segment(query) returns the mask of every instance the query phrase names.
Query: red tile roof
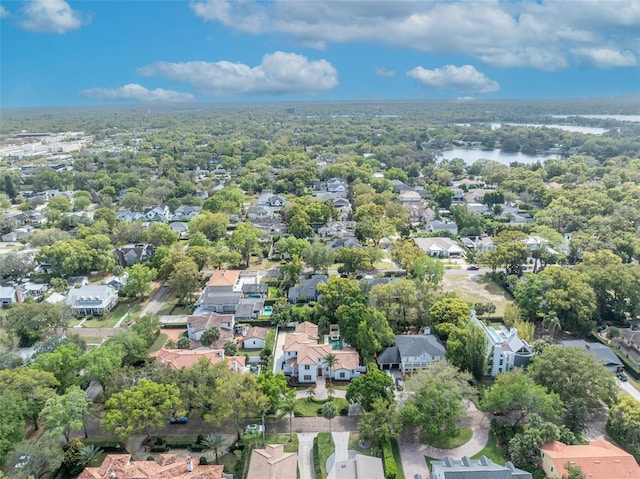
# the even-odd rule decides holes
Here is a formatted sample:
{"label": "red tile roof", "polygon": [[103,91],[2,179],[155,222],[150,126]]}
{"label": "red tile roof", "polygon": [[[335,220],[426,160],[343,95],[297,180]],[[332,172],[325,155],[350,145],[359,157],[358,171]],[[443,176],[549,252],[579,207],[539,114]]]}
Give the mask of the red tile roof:
{"label": "red tile roof", "polygon": [[199,461],[192,458],[179,458],[171,454],[162,454],[154,461],[139,461],[131,462],[131,454],[111,454],[106,456],[101,466],[87,468],[79,475],[78,479],[205,479],[222,479],[223,466],[217,465],[199,465]]}

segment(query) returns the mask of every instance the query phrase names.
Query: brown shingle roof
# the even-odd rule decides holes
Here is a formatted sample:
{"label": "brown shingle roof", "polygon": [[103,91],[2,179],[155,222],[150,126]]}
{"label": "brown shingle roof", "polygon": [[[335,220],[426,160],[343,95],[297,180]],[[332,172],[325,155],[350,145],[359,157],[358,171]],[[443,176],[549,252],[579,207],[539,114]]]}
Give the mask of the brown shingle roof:
{"label": "brown shingle roof", "polygon": [[307,321],[297,324],[295,328],[295,333],[299,333],[307,335],[315,340],[317,340],[319,332],[318,326],[310,322]]}
{"label": "brown shingle roof", "polygon": [[252,327],[247,330],[246,336],[245,334],[244,338],[245,340],[254,338],[259,339],[266,339],[267,334],[269,330],[267,328],[259,327]]}
{"label": "brown shingle roof", "polygon": [[222,323],[231,323],[233,320],[233,314],[228,314],[210,313],[206,315],[187,316],[187,324],[192,328],[194,332],[203,331],[215,326],[219,328],[221,333],[223,332]]}
{"label": "brown shingle roof", "polygon": [[[200,465],[198,461],[191,458],[178,458],[171,454],[162,454],[154,461],[141,461],[131,462],[131,454],[111,454],[106,456],[101,466],[87,468],[79,475],[78,479],[204,479],[222,479],[223,466],[215,465]],[[191,465],[191,471],[188,470],[188,461]]]}

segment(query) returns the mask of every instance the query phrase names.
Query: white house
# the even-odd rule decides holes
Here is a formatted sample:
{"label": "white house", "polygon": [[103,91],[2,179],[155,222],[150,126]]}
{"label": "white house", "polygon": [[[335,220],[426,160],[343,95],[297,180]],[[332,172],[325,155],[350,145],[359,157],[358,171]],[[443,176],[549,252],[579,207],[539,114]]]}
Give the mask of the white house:
{"label": "white house", "polygon": [[414,238],[415,244],[430,256],[434,257],[457,258],[462,258],[465,254],[463,248],[458,245],[457,242],[449,238],[441,237],[434,237],[432,238]]}
{"label": "white house", "polygon": [[117,292],[112,286],[103,285],[101,286],[83,286],[80,288],[72,288],[67,296],[66,301],[75,315],[100,315],[109,312],[117,304],[118,298]]}
{"label": "white house", "polygon": [[0,287],[0,307],[9,306],[17,301],[17,296],[15,287]]}
{"label": "white house", "polygon": [[243,348],[248,349],[263,349],[265,345],[265,341],[268,333],[268,329],[261,327],[250,327],[246,332],[243,339]]}
{"label": "white house", "polygon": [[529,363],[535,353],[533,349],[528,343],[517,336],[517,329],[509,329],[503,326],[499,330],[486,325],[476,317],[475,311],[472,311],[471,316],[472,321],[482,329],[487,339],[487,355],[488,357],[486,375],[493,377],[500,373],[506,372],[516,367],[524,367]]}

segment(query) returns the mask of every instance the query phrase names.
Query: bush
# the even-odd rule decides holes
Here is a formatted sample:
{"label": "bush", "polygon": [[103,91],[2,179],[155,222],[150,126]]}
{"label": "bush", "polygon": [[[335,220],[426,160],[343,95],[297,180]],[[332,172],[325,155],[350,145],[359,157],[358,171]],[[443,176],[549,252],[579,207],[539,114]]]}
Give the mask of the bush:
{"label": "bush", "polygon": [[199,459],[199,464],[202,465],[208,465],[208,462],[205,456],[201,456]]}
{"label": "bush", "polygon": [[154,456],[149,455],[151,456],[147,456],[146,461],[155,461],[155,460]]}
{"label": "bush", "polygon": [[383,462],[385,477],[385,479],[396,479],[397,475],[397,465],[393,455],[392,447],[388,440],[382,443],[383,457]]}
{"label": "bush", "polygon": [[200,434],[198,434],[196,442],[196,444],[202,444],[202,443],[204,439],[204,435]]}
{"label": "bush", "polygon": [[319,416],[323,415],[322,414],[323,408],[321,407],[319,408],[317,408],[316,414]]}
{"label": "bush", "polygon": [[158,436],[160,437],[157,437],[154,443],[154,445],[165,445],[167,441],[166,440],[164,437]]}
{"label": "bush", "polygon": [[316,479],[317,478],[321,478],[322,474],[320,464],[320,460],[318,442],[318,436],[315,436],[313,442],[313,462],[315,474]]}
{"label": "bush", "polygon": [[194,452],[202,452],[205,448],[206,447],[201,444],[191,444],[189,447],[190,450]]}
{"label": "bush", "polygon": [[303,417],[303,413],[298,410],[294,410],[294,417]]}
{"label": "bush", "polygon": [[153,452],[167,452],[171,449],[166,445],[155,445],[153,446],[152,446],[150,451]]}
{"label": "bush", "polygon": [[339,412],[338,412],[340,416],[348,416],[349,411],[349,407],[347,406],[339,409]]}

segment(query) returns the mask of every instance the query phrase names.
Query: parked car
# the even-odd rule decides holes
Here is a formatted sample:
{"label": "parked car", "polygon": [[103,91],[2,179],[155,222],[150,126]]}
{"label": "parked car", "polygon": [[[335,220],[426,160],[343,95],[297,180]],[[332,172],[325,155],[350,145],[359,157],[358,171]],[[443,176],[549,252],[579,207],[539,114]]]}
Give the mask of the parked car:
{"label": "parked car", "polygon": [[264,430],[263,426],[260,424],[250,424],[246,426],[245,432],[250,433],[255,432],[262,433]]}
{"label": "parked car", "polygon": [[623,382],[627,382],[628,378],[627,377],[624,373],[620,372],[616,374],[616,375],[619,380]]}
{"label": "parked car", "polygon": [[399,377],[395,379],[395,383],[398,390],[403,390],[404,386],[404,380],[401,378]]}
{"label": "parked car", "polygon": [[474,264],[467,266],[467,270],[471,270],[474,271],[479,270],[479,266]]}
{"label": "parked car", "polygon": [[170,418],[170,424],[183,424],[188,422],[188,417],[186,416],[174,416]]}

